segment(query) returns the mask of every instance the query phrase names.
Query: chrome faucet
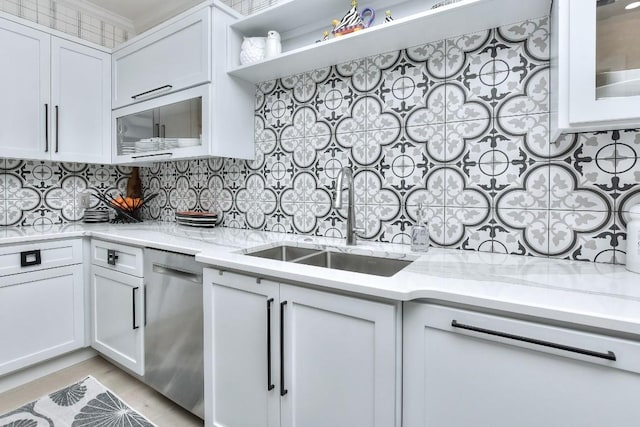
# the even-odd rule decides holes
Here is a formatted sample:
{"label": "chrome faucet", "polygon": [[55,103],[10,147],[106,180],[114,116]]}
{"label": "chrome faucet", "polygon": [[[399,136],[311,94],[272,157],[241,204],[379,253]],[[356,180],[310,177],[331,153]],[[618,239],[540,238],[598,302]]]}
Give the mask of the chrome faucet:
{"label": "chrome faucet", "polygon": [[[341,209],[343,204],[342,201],[342,191],[346,189],[349,190],[347,212],[347,220],[346,245],[355,245],[357,234],[361,230],[356,228],[355,223],[354,183],[353,172],[349,167],[344,167],[340,169],[337,177],[337,181],[334,205],[336,209]],[[346,178],[346,188],[343,183],[343,182]]]}

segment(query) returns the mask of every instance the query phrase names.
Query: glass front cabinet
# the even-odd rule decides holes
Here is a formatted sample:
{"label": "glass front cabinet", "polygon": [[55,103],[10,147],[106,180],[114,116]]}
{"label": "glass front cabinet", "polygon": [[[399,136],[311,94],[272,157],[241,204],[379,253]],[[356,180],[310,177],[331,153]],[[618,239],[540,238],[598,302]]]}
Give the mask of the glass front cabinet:
{"label": "glass front cabinet", "polygon": [[553,2],[551,28],[551,52],[552,56],[551,71],[551,120],[552,139],[557,138],[561,133],[605,129],[618,129],[640,126],[640,2],[633,0],[557,0]]}
{"label": "glass front cabinet", "polygon": [[138,163],[154,161],[200,157],[209,154],[209,100],[209,84],[198,87],[113,111],[114,140],[113,157],[115,163]]}

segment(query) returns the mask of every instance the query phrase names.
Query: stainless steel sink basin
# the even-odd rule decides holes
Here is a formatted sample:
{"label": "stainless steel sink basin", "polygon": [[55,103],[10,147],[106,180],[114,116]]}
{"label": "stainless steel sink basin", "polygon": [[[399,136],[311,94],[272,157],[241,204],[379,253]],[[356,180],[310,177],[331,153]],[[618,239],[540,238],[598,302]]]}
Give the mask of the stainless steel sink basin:
{"label": "stainless steel sink basin", "polygon": [[320,250],[300,247],[289,246],[283,245],[249,253],[247,255],[275,260],[286,261],[292,262],[302,257],[318,253]]}
{"label": "stainless steel sink basin", "polygon": [[377,257],[345,253],[326,251],[300,260],[296,263],[341,270],[387,277],[392,276],[410,264],[413,261]]}
{"label": "stainless steel sink basin", "polygon": [[267,249],[246,253],[246,255],[307,265],[374,275],[388,277],[392,276],[410,264],[413,260],[386,258],[375,256],[353,254],[334,251],[283,245]]}

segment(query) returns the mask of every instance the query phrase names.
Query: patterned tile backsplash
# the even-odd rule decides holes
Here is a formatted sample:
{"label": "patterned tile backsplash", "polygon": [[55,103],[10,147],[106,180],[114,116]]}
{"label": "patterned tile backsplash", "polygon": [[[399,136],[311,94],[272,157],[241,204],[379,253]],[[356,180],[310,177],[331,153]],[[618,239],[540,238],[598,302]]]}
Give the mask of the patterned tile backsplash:
{"label": "patterned tile backsplash", "polygon": [[152,191],[161,193],[146,215],[154,219],[172,220],[175,209],[218,209],[224,212],[225,226],[315,235],[345,236],[345,212],[334,209],[332,201],[337,173],[342,166],[350,166],[355,172],[357,226],[364,228],[365,239],[408,243],[418,204],[427,205],[432,243],[436,246],[482,251],[624,263],[625,211],[640,200],[639,131],[623,131],[568,135],[551,144],[549,139],[549,19],[545,17],[491,30],[361,59],[258,85],[255,103],[257,156],[255,161],[209,160],[157,164],[143,172],[143,183]]}
{"label": "patterned tile backsplash", "polygon": [[[43,226],[66,223],[81,220],[84,212],[77,202],[79,193],[84,192],[116,193],[124,191],[131,168],[122,167],[49,162],[0,159],[0,226]],[[92,207],[98,206],[98,200],[92,197],[91,202]]]}
{"label": "patterned tile backsplash", "polygon": [[[140,171],[146,191],[160,194],[144,212],[147,219],[173,221],[175,209],[216,209],[224,213],[224,226],[327,236],[345,236],[345,211],[333,208],[336,175],[346,165],[355,171],[357,225],[367,240],[408,243],[419,202],[427,206],[432,245],[453,248],[624,264],[625,232],[629,208],[640,201],[640,131],[632,130],[565,135],[559,141],[549,142],[549,22],[547,17],[371,57],[258,85],[255,101],[256,161],[216,159],[159,163]],[[78,193],[90,187],[102,192],[123,191],[129,169],[111,166],[93,166],[7,160],[0,160],[0,224],[19,225],[80,220],[82,213],[76,203]]]}

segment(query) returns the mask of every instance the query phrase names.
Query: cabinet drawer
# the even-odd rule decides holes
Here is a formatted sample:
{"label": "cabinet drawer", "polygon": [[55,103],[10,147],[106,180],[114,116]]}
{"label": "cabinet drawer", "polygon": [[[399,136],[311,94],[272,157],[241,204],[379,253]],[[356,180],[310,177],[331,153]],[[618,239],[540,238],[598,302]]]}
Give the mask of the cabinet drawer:
{"label": "cabinet drawer", "polygon": [[113,81],[113,91],[112,108],[116,109],[127,105],[211,81],[211,8],[205,8],[200,11],[168,26],[114,53],[112,65]]}
{"label": "cabinet drawer", "polygon": [[82,243],[81,239],[68,239],[70,240],[48,241],[18,245],[4,246],[0,247],[0,277],[14,274],[41,270],[82,263]]}
{"label": "cabinet drawer", "polygon": [[500,344],[582,361],[631,372],[640,373],[640,343],[614,337],[553,326],[470,311],[426,304],[406,303],[405,308],[405,322],[411,322],[421,318],[427,328],[477,340],[491,341]]}
{"label": "cabinet drawer", "polygon": [[143,277],[143,249],[94,239],[91,243],[91,264],[138,277]]}

